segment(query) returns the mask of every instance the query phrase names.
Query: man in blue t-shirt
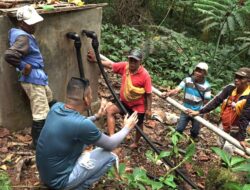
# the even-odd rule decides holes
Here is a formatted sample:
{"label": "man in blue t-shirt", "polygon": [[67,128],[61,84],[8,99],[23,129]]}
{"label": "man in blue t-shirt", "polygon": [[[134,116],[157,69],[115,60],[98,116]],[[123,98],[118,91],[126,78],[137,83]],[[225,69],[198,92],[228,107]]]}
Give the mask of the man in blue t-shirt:
{"label": "man in blue t-shirt", "polygon": [[[205,78],[207,74],[208,70],[208,66],[205,62],[201,62],[197,64],[191,77],[187,77],[174,89],[167,92],[163,93],[163,96],[169,96],[177,94],[182,90],[184,90],[184,99],[183,101],[186,108],[197,111],[201,109],[203,105],[209,101],[211,97],[211,92],[210,85]],[[200,130],[200,126],[199,122],[195,120],[184,112],[182,112],[180,116],[180,119],[177,126],[176,131],[182,133],[185,129],[189,121],[192,121],[192,127],[190,131],[192,139],[197,139]]]}
{"label": "man in blue t-shirt", "polygon": [[[112,153],[110,151],[117,147],[135,125],[138,121],[137,116],[137,112],[134,112],[128,119],[127,115],[124,120],[124,127],[117,133],[110,137],[100,132],[93,122],[98,118],[106,114],[106,104],[102,102],[98,113],[88,118],[80,114],[85,111],[90,107],[92,99],[92,93],[88,80],[76,78],[73,77],[69,82],[67,88],[67,99],[66,103],[57,103],[53,106],[48,114],[46,121],[39,138],[38,141],[36,153],[36,161],[41,180],[49,187],[55,189],[86,189],[103,175],[111,167],[115,160],[116,156]],[[92,144],[99,147],[90,152],[82,154],[86,146]]]}

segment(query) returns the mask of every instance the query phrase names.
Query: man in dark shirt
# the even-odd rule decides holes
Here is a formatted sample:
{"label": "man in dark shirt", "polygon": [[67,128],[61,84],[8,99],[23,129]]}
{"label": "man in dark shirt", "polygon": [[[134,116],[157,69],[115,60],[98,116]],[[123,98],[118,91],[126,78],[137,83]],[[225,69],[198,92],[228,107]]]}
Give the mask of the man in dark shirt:
{"label": "man in dark shirt", "polygon": [[250,84],[249,86],[250,78],[250,68],[243,67],[238,70],[235,74],[235,80],[234,84],[229,84],[217,95],[207,104],[199,111],[187,110],[187,113],[193,116],[200,114],[208,113],[209,112],[217,107],[222,103],[221,115],[222,125],[224,131],[229,133],[238,140],[239,140],[242,146],[245,147],[247,146],[246,142],[244,141],[246,136],[246,129],[250,120],[250,105],[249,101],[250,91]]}

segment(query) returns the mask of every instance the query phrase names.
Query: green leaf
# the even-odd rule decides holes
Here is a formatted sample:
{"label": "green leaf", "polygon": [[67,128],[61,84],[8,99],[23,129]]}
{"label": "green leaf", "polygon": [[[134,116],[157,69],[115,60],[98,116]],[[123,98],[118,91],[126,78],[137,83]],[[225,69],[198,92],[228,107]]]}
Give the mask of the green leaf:
{"label": "green leaf", "polygon": [[156,182],[151,180],[151,183],[150,184],[152,188],[152,190],[157,190],[161,189],[164,185],[160,182]]}
{"label": "green leaf", "polygon": [[125,163],[121,163],[120,165],[119,163],[119,174],[122,175],[125,173],[126,166]]}
{"label": "green leaf", "polygon": [[245,158],[233,156],[231,159],[231,164],[232,168],[233,166],[246,161],[246,159]]}
{"label": "green leaf", "polygon": [[213,150],[211,151],[213,151],[218,155],[219,155],[222,160],[226,163],[227,167],[231,167],[230,159],[230,155],[226,152],[225,151],[220,149],[221,148],[215,147],[210,148]]}
{"label": "green leaf", "polygon": [[250,190],[250,184],[246,184],[244,185],[242,190]]}
{"label": "green leaf", "polygon": [[143,184],[137,183],[137,187],[141,190],[146,190],[146,189]]}
{"label": "green leaf", "polygon": [[161,151],[160,155],[157,157],[158,160],[164,157],[167,157],[171,155],[171,152],[167,151]]}
{"label": "green leaf", "polygon": [[223,184],[223,189],[234,190],[242,190],[242,184],[239,184],[235,182],[230,182],[226,183],[224,186]]}
{"label": "green leaf", "polygon": [[241,164],[238,166],[232,168],[232,171],[237,172],[250,172],[250,163],[245,163],[247,164]]}
{"label": "green leaf", "polygon": [[184,159],[188,159],[192,157],[193,157],[193,156],[195,152],[195,144],[193,143],[191,144],[187,147],[186,152]]}
{"label": "green leaf", "polygon": [[177,133],[173,133],[172,137],[171,138],[173,144],[176,145],[177,145],[178,141],[178,138]]}
{"label": "green leaf", "polygon": [[176,178],[172,175],[168,175],[167,178],[165,178],[163,182],[167,185],[173,188],[176,188],[177,186],[174,181],[174,178]]}

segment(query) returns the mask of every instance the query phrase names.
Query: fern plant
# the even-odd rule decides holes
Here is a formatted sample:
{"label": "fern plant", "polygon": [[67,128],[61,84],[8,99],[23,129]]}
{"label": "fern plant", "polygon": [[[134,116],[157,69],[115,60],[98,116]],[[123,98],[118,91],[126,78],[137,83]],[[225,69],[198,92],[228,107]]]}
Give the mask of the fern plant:
{"label": "fern plant", "polygon": [[249,4],[250,6],[250,0],[246,0],[244,3],[240,3],[240,1],[236,0],[198,0],[194,5],[195,9],[199,12],[200,12],[204,15],[203,19],[197,24],[203,24],[204,26],[203,31],[207,31],[213,29],[219,32],[217,39],[217,42],[213,57],[214,61],[218,50],[221,39],[223,35],[228,34],[228,36],[231,36],[231,33],[237,30],[242,30],[246,27],[245,26],[244,14],[250,11]]}
{"label": "fern plant", "polygon": [[245,13],[249,11],[249,7],[250,1],[248,0],[246,1],[244,5],[239,4],[239,0],[198,0],[194,5],[195,9],[201,13],[202,13],[203,19],[197,24],[203,24],[204,26],[203,30],[210,30],[214,29],[219,30],[222,35],[227,33],[228,32],[232,32],[236,30],[237,29],[244,29],[245,25],[244,14]]}
{"label": "fern plant", "polygon": [[247,54],[250,55],[250,31],[245,31],[244,34],[244,36],[236,38],[235,40],[240,42],[242,43],[239,49],[241,52],[247,51]]}

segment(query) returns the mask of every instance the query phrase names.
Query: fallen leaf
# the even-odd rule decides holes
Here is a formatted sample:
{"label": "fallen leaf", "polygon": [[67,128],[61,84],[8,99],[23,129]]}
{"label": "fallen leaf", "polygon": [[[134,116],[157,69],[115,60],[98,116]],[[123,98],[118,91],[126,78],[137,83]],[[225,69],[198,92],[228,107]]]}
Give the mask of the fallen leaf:
{"label": "fallen leaf", "polygon": [[156,122],[152,120],[150,120],[146,122],[146,126],[151,128],[155,128],[156,124]]}
{"label": "fallen leaf", "polygon": [[14,136],[19,140],[22,142],[26,143],[31,141],[32,139],[30,135],[23,135],[15,134]]}
{"label": "fallen leaf", "polygon": [[8,136],[10,133],[8,129],[4,128],[0,128],[0,138]]}
{"label": "fallen leaf", "polygon": [[199,161],[209,161],[210,159],[205,153],[201,152],[199,152],[198,157],[197,157]]}
{"label": "fallen leaf", "polygon": [[8,147],[19,146],[28,146],[28,144],[26,143],[12,142],[8,142],[8,146],[7,144]]}
{"label": "fallen leaf", "polygon": [[2,161],[3,162],[11,162],[11,160],[14,154],[12,153],[8,154]]}
{"label": "fallen leaf", "polygon": [[0,168],[1,169],[5,171],[7,170],[7,166],[5,165],[1,165]]}
{"label": "fallen leaf", "polygon": [[0,150],[1,153],[7,153],[8,152],[8,148],[6,147],[1,147]]}
{"label": "fallen leaf", "polygon": [[15,161],[15,163],[17,163],[21,160],[22,156],[21,156],[17,157],[17,159]]}
{"label": "fallen leaf", "polygon": [[40,182],[36,182],[32,185],[36,186],[40,185]]}

